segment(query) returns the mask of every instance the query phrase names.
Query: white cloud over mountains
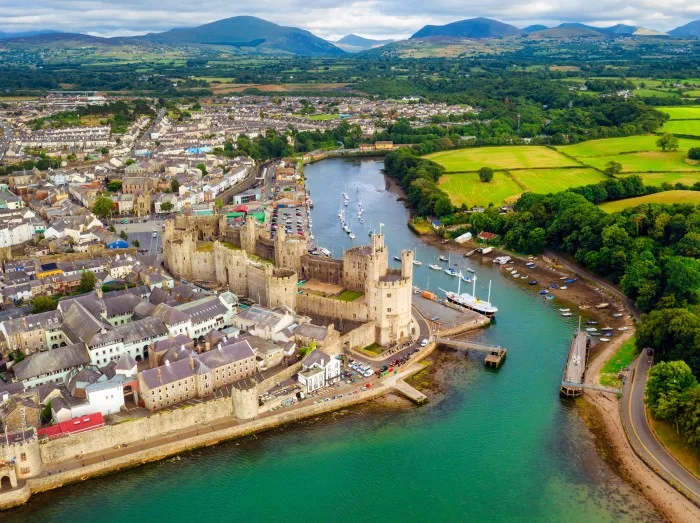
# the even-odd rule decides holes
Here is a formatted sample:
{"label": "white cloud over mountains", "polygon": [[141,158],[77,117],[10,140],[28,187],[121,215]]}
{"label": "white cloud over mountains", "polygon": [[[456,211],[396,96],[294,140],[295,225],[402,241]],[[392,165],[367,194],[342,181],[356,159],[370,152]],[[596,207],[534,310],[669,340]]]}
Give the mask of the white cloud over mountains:
{"label": "white cloud over mountains", "polygon": [[535,23],[554,25],[563,22],[580,22],[601,26],[623,23],[666,31],[700,17],[700,3],[696,0],[534,0],[527,2],[512,0],[471,0],[443,0],[436,2],[405,0],[350,0],[344,3],[330,0],[303,1],[297,0],[258,0],[254,3],[225,0],[88,0],[0,0],[0,31],[11,32],[45,29],[85,33],[100,36],[127,36],[167,30],[174,27],[195,26],[236,15],[253,15],[283,25],[304,28],[321,37],[332,39],[351,33],[380,38],[404,38],[427,24],[441,24],[478,16],[490,17],[521,27]]}

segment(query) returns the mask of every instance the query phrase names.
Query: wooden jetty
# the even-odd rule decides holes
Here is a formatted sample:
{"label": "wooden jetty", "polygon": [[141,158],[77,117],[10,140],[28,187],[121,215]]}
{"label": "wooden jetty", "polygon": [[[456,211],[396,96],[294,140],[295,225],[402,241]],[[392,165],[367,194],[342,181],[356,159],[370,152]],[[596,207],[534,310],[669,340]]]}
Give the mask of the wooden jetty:
{"label": "wooden jetty", "polygon": [[566,397],[576,397],[582,394],[584,389],[583,382],[586,367],[589,342],[587,333],[579,330],[571,341],[568,358],[560,388],[560,394]]}
{"label": "wooden jetty", "polygon": [[455,340],[448,338],[443,338],[439,337],[435,339],[438,344],[455,349],[468,350],[474,350],[487,353],[485,360],[485,366],[498,369],[505,362],[507,350],[503,347],[484,344],[468,340]]}

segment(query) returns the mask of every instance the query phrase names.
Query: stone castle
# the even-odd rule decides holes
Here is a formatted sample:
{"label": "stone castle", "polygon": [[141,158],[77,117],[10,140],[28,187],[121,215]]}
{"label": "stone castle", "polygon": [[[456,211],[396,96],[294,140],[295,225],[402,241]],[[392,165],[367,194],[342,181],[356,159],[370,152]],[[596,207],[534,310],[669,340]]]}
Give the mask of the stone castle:
{"label": "stone castle", "polygon": [[[411,306],[412,294],[413,252],[406,250],[401,253],[401,269],[391,269],[388,265],[388,254],[383,235],[371,235],[371,245],[356,247],[345,251],[342,261],[308,254],[308,241],[302,237],[287,237],[281,229],[274,241],[252,216],[247,217],[245,224],[239,227],[228,226],[225,216],[178,216],[175,220],[166,222],[163,238],[163,248],[166,267],[177,278],[218,285],[267,307],[287,306],[299,313],[336,322],[340,320],[355,324],[370,323],[374,326],[374,342],[385,346],[410,338],[413,333]],[[317,293],[300,291],[299,280],[329,284],[335,289],[342,289],[362,293],[361,297],[349,302]]]}

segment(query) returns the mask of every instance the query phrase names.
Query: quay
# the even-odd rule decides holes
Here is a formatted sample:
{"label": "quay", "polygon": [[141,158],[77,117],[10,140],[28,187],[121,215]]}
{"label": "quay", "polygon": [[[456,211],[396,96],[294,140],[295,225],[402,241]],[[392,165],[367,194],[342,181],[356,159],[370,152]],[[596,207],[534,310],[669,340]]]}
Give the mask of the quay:
{"label": "quay", "polygon": [[397,380],[394,385],[394,389],[399,393],[407,398],[413,402],[419,405],[426,403],[428,399],[426,395],[419,391],[402,380]]}
{"label": "quay", "polygon": [[474,341],[466,340],[456,340],[444,337],[438,337],[434,340],[437,344],[455,349],[468,351],[469,350],[474,350],[486,353],[485,366],[498,369],[505,361],[507,353],[506,349],[502,347],[479,343]]}
{"label": "quay", "polygon": [[578,330],[571,342],[566,366],[560,388],[560,394],[566,397],[576,397],[582,394],[584,389],[583,382],[586,367],[588,348],[589,346],[588,335],[584,332]]}

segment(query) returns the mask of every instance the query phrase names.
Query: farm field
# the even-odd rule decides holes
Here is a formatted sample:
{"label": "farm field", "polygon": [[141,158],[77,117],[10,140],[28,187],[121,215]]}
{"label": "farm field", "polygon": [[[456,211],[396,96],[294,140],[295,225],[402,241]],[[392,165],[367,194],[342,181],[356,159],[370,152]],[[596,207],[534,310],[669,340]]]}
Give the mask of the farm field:
{"label": "farm field", "polygon": [[[659,137],[655,135],[640,135],[626,137],[602,139],[588,141],[573,145],[557,146],[556,149],[576,158],[583,158],[612,155],[645,151],[661,151],[656,144]],[[679,150],[687,151],[690,148],[700,145],[694,140],[681,138],[679,141]],[[587,163],[584,159],[582,163]]]}
{"label": "farm field", "polygon": [[659,151],[653,151],[586,158],[585,162],[591,166],[603,170],[609,161],[615,161],[622,164],[623,172],[645,172],[656,171],[660,172],[669,171],[689,171],[698,170],[700,173],[700,167],[697,163],[686,160],[687,152],[687,148],[685,151],[665,152]]}
{"label": "farm field", "polygon": [[488,183],[482,183],[476,172],[445,174],[440,178],[439,187],[449,194],[452,204],[458,207],[463,203],[470,207],[476,205],[487,206],[491,203],[497,206],[503,205],[506,199],[517,195],[523,192],[520,186],[503,172],[495,172],[493,180]]}
{"label": "farm field", "polygon": [[681,203],[700,204],[700,191],[686,191],[681,190],[677,191],[669,191],[633,198],[602,203],[599,207],[604,211],[609,213],[622,211],[622,210],[644,204],[657,203],[666,204]]}
{"label": "farm field", "polygon": [[[697,173],[689,172],[641,173],[634,173],[642,178],[642,179],[646,185],[655,186],[660,186],[664,183],[669,183],[673,185],[680,183],[691,186],[700,181],[700,169]],[[618,176],[618,178],[623,178],[623,176]]]}
{"label": "farm field", "polygon": [[453,150],[434,153],[425,157],[443,166],[447,172],[459,173],[477,171],[482,167],[490,167],[494,169],[547,168],[578,166],[579,164],[571,159],[559,154],[555,151],[546,147],[530,146],[505,146],[501,147],[485,147]]}
{"label": "farm field", "polygon": [[656,89],[642,88],[634,90],[635,96],[642,97],[661,97],[676,98],[680,98],[680,94],[676,91],[668,91]]}
{"label": "farm field", "polygon": [[[691,135],[700,137],[700,118],[696,120],[672,120],[665,123],[662,128],[662,132],[666,132],[674,134]],[[700,142],[696,145],[700,147]]]}
{"label": "farm field", "polygon": [[606,176],[593,169],[587,168],[569,168],[567,169],[539,169],[511,171],[512,176],[522,183],[532,192],[545,194],[563,191],[569,188],[592,184],[606,180]]}
{"label": "farm field", "polygon": [[670,116],[671,120],[677,120],[700,119],[700,106],[686,106],[684,107],[657,107],[657,111],[658,110],[667,114]]}

